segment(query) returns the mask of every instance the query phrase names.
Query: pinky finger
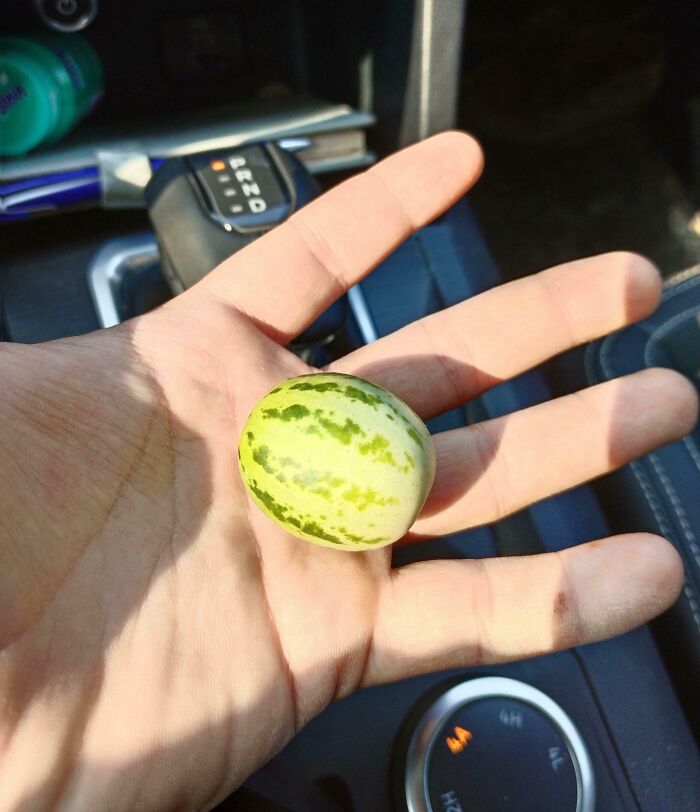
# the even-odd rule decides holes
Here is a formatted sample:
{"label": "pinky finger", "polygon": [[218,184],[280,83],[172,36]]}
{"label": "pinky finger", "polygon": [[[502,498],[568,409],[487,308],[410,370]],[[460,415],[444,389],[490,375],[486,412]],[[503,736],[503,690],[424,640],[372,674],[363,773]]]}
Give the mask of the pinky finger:
{"label": "pinky finger", "polygon": [[394,570],[380,593],[373,641],[363,678],[363,685],[387,682],[434,670],[499,662],[529,657],[621,634],[653,618],[672,604],[680,591],[683,577],[682,564],[673,546],[661,538],[644,533],[609,538],[554,553],[525,557],[478,560],[426,561]]}

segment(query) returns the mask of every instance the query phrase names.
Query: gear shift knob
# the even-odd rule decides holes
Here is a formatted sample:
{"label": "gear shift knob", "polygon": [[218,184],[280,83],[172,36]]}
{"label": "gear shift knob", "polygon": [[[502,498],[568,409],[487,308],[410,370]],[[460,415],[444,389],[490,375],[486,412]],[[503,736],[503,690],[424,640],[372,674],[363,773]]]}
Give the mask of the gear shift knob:
{"label": "gear shift knob", "polygon": [[145,191],[148,212],[158,240],[164,273],[173,293],[177,294],[190,287],[225,259],[277,225],[318,194],[319,186],[299,160],[272,142],[241,146],[236,150],[218,151],[167,159],[154,174]]}
{"label": "gear shift knob", "polygon": [[[295,156],[271,142],[244,145],[234,150],[210,152],[168,159],[154,174],[145,191],[149,215],[157,237],[163,272],[172,293],[177,294],[192,286],[221,262],[276,226],[317,195],[320,189],[314,178]],[[347,352],[363,342],[351,321],[347,298],[343,296],[335,303],[293,343],[292,348],[309,361],[324,364],[335,349],[339,354]]]}

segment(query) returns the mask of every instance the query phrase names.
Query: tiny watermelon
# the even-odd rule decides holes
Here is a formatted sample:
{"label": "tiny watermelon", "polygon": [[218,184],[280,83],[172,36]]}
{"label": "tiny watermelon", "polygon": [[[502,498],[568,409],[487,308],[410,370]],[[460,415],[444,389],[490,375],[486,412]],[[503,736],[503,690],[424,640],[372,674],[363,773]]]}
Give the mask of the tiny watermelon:
{"label": "tiny watermelon", "polygon": [[377,385],[351,375],[320,373],[292,378],[276,386],[258,402],[247,419],[239,441],[238,456],[242,478],[256,504],[289,533],[311,542],[338,549],[358,551],[385,546],[401,538],[413,524],[433,483],[435,468],[435,449],[425,424],[401,399]]}

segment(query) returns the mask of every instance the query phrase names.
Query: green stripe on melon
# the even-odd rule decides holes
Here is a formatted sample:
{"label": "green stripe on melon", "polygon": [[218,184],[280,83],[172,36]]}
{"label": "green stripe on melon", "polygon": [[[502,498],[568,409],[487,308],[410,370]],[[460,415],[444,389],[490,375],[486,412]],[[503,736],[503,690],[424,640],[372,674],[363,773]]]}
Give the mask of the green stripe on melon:
{"label": "green stripe on melon", "polygon": [[388,391],[368,381],[348,375],[319,373],[290,379],[275,387],[258,402],[246,421],[239,443],[238,456],[243,480],[257,506],[292,535],[329,547],[353,550],[377,548],[396,541],[408,531],[420,511],[431,488],[435,471],[435,451],[426,425],[405,403]]}

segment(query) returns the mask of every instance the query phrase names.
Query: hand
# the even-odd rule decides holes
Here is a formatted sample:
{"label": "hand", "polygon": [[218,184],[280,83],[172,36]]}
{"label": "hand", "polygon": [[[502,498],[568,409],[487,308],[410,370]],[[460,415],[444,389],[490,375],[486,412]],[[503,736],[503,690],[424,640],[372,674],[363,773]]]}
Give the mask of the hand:
{"label": "hand", "polygon": [[[525,657],[618,634],[655,616],[675,599],[682,581],[681,563],[666,540],[640,534],[601,540],[556,554],[481,561],[430,561],[393,570],[388,549],[352,554],[318,547],[287,536],[250,503],[239,477],[235,454],[241,425],[257,399],[281,380],[310,370],[283,346],[414,230],[437,216],[461,196],[481,172],[480,151],[469,137],[451,132],[410,148],[338,187],[211,273],[202,283],[155,312],[114,329],[38,346],[3,345],[0,354],[0,780],[4,810],[139,810],[208,808],[231,791],[331,701],[359,688],[431,670]],[[656,271],[640,257],[619,253],[576,262],[509,284],[422,320],[337,362],[332,369],[364,376],[393,390],[426,419],[473,398],[494,384],[567,349],[648,315],[658,303],[660,284]],[[696,417],[693,387],[671,371],[652,369],[505,417],[435,436],[438,468],[434,489],[408,543],[497,519],[534,501],[591,479],[689,431]]]}

